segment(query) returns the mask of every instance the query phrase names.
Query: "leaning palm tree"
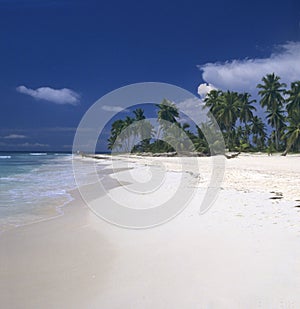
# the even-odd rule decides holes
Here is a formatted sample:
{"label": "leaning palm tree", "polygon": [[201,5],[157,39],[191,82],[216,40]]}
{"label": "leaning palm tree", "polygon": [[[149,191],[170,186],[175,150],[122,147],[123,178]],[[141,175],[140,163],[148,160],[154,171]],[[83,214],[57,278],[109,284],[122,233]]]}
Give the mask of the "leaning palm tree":
{"label": "leaning palm tree", "polygon": [[110,150],[112,150],[116,147],[115,142],[115,138],[112,136],[110,136],[107,140],[108,144],[107,148]]}
{"label": "leaning palm tree", "polygon": [[119,139],[118,138],[120,135],[124,126],[124,121],[119,119],[113,122],[111,128],[110,136],[108,140],[108,149],[113,150],[119,149],[121,147],[121,143]]}
{"label": "leaning palm tree", "polygon": [[257,88],[262,89],[258,92],[261,97],[260,103],[262,107],[266,107],[270,124],[275,130],[275,144],[276,150],[279,150],[280,128],[283,118],[280,116],[283,105],[284,100],[283,95],[285,91],[286,84],[280,82],[280,77],[273,74],[268,74],[262,78],[263,83],[257,85]]}
{"label": "leaning palm tree", "polygon": [[287,105],[286,106],[289,116],[292,112],[296,110],[300,110],[300,81],[296,81],[291,83],[291,89],[285,92],[288,96],[288,97],[286,100]]}

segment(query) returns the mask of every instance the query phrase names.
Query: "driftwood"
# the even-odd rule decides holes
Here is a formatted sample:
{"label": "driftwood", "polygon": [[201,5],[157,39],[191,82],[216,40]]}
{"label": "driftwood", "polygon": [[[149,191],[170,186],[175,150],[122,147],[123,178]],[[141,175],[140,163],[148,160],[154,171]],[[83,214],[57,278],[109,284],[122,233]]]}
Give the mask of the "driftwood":
{"label": "driftwood", "polygon": [[224,154],[224,156],[228,159],[236,158],[241,152],[237,152],[239,153],[229,154]]}

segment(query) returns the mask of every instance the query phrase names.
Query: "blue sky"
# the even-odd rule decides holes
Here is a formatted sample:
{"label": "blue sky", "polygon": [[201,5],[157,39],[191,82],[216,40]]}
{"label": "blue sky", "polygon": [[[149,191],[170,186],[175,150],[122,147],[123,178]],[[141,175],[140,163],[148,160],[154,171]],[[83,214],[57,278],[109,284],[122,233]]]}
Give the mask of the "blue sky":
{"label": "blue sky", "polygon": [[151,81],[171,83],[184,88],[196,94],[199,84],[207,82],[220,89],[234,89],[240,91],[251,91],[255,96],[255,85],[266,71],[275,71],[286,81],[300,79],[300,4],[297,0],[277,1],[188,1],[104,1],[0,0],[0,18],[1,52],[0,63],[1,72],[0,95],[0,150],[70,150],[73,141],[74,131],[85,112],[98,98],[115,89],[132,83]]}

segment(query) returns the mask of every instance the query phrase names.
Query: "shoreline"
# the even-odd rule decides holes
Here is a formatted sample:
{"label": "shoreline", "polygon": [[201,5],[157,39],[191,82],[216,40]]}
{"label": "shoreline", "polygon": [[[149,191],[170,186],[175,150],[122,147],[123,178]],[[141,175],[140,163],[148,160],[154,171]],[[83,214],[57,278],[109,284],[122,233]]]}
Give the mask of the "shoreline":
{"label": "shoreline", "polygon": [[[291,158],[300,160],[300,154],[290,154],[284,158],[278,152],[272,156],[262,153],[242,153],[232,160],[225,160],[226,168],[224,178],[222,183],[221,190],[234,190],[244,192],[250,192],[267,193],[272,195],[270,199],[287,201],[296,203],[295,207],[300,207],[300,181],[297,176],[300,174],[300,166],[293,163],[283,167],[283,172],[290,174],[274,182],[274,176],[278,170],[279,163],[283,163]],[[116,172],[115,170],[108,171],[104,165],[111,165],[112,160],[121,161],[142,166],[159,166],[162,159],[167,172],[181,172],[182,167],[179,160],[188,160],[188,157],[160,157],[133,155],[116,155],[112,156],[105,154],[96,154],[91,157],[89,156],[78,157],[79,160],[90,160],[95,163],[104,163],[103,171],[109,182],[115,181],[110,175]],[[70,195],[70,200],[65,202],[61,205],[55,206],[54,208],[50,206],[42,215],[48,215],[43,218],[11,226],[1,229],[0,236],[5,232],[25,226],[57,218],[64,215],[64,208],[71,204],[75,200],[74,193],[79,189],[75,187],[65,193]],[[255,169],[253,166],[247,167],[242,163],[244,170],[240,173],[243,175],[237,175],[235,172],[239,165],[238,162],[240,159],[247,160],[247,158],[265,158],[264,165],[259,166],[256,162]],[[206,181],[203,180],[197,181],[199,187],[204,187],[209,184],[207,181],[208,175],[212,170],[206,166],[203,170],[203,164],[199,163],[202,169],[201,171],[205,176],[189,169],[184,172],[193,173],[195,178],[199,177],[206,178]],[[269,180],[270,184],[263,184],[259,181],[253,184],[247,182],[246,186],[241,177],[251,178],[255,173],[265,178],[265,183]],[[198,161],[206,160],[210,161],[213,157],[199,157]],[[276,161],[277,171],[273,171],[269,168],[274,166],[274,158]],[[287,190],[290,183],[296,183],[294,190],[293,189]],[[88,183],[83,187],[97,186],[97,183]],[[280,188],[283,179],[287,187]],[[291,173],[292,168],[296,169]],[[287,177],[292,175],[291,179]],[[268,168],[266,169],[266,162]],[[251,163],[255,163],[253,160]]]}
{"label": "shoreline", "polygon": [[[165,224],[146,230],[134,230],[119,228],[106,222],[92,213],[83,201],[78,189],[72,191],[74,200],[63,207],[63,215],[7,231],[0,235],[0,292],[3,306],[10,308],[137,308],[150,308],[177,307],[186,308],[205,307],[228,308],[251,307],[276,308],[284,305],[294,308],[300,307],[300,297],[297,292],[300,288],[300,209],[295,207],[297,196],[294,188],[289,189],[290,184],[299,189],[297,177],[299,165],[295,164],[299,157],[291,159],[262,156],[241,156],[227,161],[224,182],[213,207],[203,215],[199,216],[199,202],[211,167],[209,158],[199,158],[201,175],[200,179],[191,177],[200,188],[193,201],[177,216]],[[130,170],[143,173],[149,164],[159,165],[163,162],[168,172],[181,170],[177,158],[126,158],[121,159]],[[126,179],[129,170],[117,170],[118,180],[112,177],[113,167],[107,164],[107,177],[112,179],[110,190],[117,196],[122,192],[116,181]],[[100,196],[96,186],[88,185],[86,189],[95,194],[95,199],[99,204],[109,202],[105,195]],[[282,184],[280,199],[269,199],[276,194],[269,192],[277,189],[278,184]],[[255,188],[265,189],[258,193]],[[290,195],[295,200],[289,201]]]}
{"label": "shoreline", "polygon": [[[64,212],[65,207],[72,205],[72,203],[78,199],[77,194],[78,196],[78,189],[77,184],[74,184],[74,187],[68,190],[66,190],[65,194],[69,199],[61,204],[54,206],[50,206],[52,201],[54,205],[58,198],[49,198],[49,206],[45,209],[39,209],[39,213],[38,213],[41,218],[24,221],[23,223],[17,224],[8,224],[1,226],[0,233],[0,237],[5,232],[24,227],[30,225],[50,220],[53,220],[60,217],[64,215],[65,211]],[[105,169],[104,177],[109,177],[109,174],[115,172],[113,171],[108,172]],[[87,187],[95,185],[96,184],[90,183],[83,185]],[[94,160],[91,162],[95,162]],[[73,169],[72,172],[73,174]]]}

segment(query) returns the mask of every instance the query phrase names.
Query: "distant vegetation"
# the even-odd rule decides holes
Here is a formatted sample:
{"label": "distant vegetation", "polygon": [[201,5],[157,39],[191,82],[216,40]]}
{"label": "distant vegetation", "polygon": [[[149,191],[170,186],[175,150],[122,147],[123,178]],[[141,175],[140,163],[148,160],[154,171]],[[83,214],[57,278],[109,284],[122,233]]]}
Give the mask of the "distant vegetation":
{"label": "distant vegetation", "polygon": [[[252,100],[250,93],[239,93],[232,91],[211,90],[204,100],[205,106],[209,108],[219,125],[225,141],[226,147],[229,151],[243,151],[248,152],[265,151],[270,153],[275,152],[283,152],[283,156],[290,152],[300,152],[300,81],[292,82],[288,90],[286,84],[280,82],[280,77],[273,73],[265,76],[257,86],[260,99],[259,103],[266,114],[264,120],[255,114],[256,110],[255,104],[256,100]],[[110,137],[108,141],[108,148],[122,151],[141,152],[168,152],[184,150],[195,151],[205,154],[211,154],[204,133],[210,131],[210,123],[205,124],[192,130],[188,123],[182,123],[177,106],[165,98],[157,107],[157,120],[160,125],[159,132],[155,132],[151,123],[146,120],[143,109],[138,108],[133,113],[135,117],[128,117],[116,121],[112,124]],[[134,137],[142,141],[134,145]],[[266,122],[271,127],[267,132]],[[125,134],[121,134],[125,130]]]}

